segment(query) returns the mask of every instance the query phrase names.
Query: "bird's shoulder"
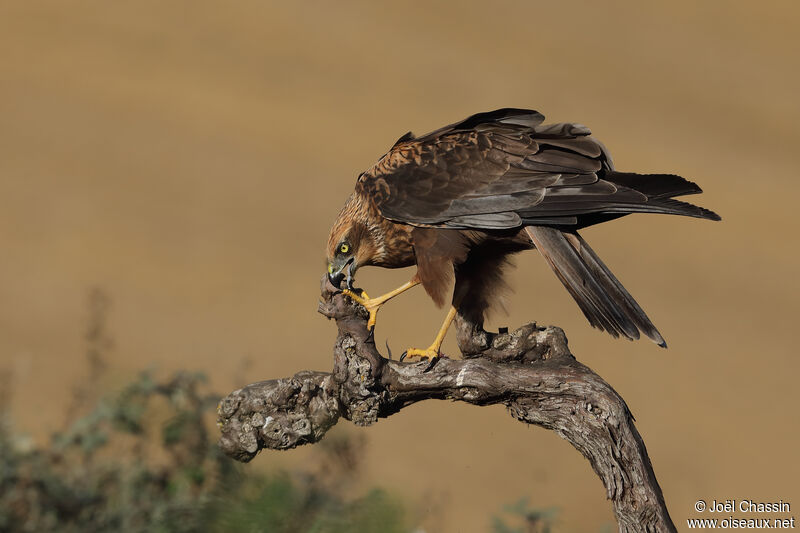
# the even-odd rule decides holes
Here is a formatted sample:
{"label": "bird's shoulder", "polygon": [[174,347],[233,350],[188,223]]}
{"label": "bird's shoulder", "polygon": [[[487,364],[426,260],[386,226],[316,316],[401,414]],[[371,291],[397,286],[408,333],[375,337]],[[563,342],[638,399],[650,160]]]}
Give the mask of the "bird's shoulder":
{"label": "bird's shoulder", "polygon": [[419,137],[413,136],[410,132],[402,137],[374,164],[359,175],[357,182],[357,191],[370,196],[379,203],[395,186],[416,187],[418,193],[434,192],[437,183],[441,185],[447,183],[451,187],[469,183],[473,186],[480,182],[493,180],[506,173],[510,166],[538,150],[538,145],[532,136],[532,132],[499,123],[481,125],[467,130],[450,126]]}

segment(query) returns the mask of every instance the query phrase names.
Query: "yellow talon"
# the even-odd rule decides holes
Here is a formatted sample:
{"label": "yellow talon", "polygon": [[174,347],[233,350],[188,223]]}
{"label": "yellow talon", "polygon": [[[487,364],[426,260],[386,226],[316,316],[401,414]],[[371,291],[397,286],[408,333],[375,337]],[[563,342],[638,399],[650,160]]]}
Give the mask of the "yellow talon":
{"label": "yellow talon", "polygon": [[413,348],[409,349],[405,352],[401,358],[402,361],[406,357],[415,357],[426,358],[430,360],[437,358],[441,355],[438,346],[433,345],[426,349],[419,349]]}
{"label": "yellow talon", "polygon": [[369,313],[369,318],[367,324],[368,330],[372,330],[375,325],[378,311],[384,302],[379,299],[370,299],[365,291],[361,290],[361,296],[348,289],[344,289],[342,292],[356,302],[366,308]]}
{"label": "yellow talon", "polygon": [[357,294],[349,289],[345,289],[341,292],[346,295],[356,302],[365,307],[366,307],[368,299],[365,292],[362,291],[363,296]]}
{"label": "yellow talon", "polygon": [[367,326],[370,331],[374,328],[378,311],[382,305],[392,298],[419,284],[419,281],[411,280],[400,287],[388,293],[376,298],[369,298],[366,292],[362,288],[360,296],[349,289],[344,289],[342,292],[356,302],[366,308],[369,313],[369,317]]}
{"label": "yellow talon", "polygon": [[455,306],[450,308],[444,322],[432,344],[425,350],[412,348],[406,351],[400,359],[401,361],[406,357],[417,357],[426,358],[432,361],[434,359],[440,356],[440,352],[442,344],[448,329],[457,314],[457,310]]}

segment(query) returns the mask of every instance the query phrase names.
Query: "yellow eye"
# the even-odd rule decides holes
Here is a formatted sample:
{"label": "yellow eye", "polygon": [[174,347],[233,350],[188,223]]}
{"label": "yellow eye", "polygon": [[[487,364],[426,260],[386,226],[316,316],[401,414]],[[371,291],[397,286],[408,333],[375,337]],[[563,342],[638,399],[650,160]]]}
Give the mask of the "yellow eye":
{"label": "yellow eye", "polygon": [[328,266],[328,273],[331,274],[332,274],[333,270],[333,268],[332,264],[329,263]]}
{"label": "yellow eye", "polygon": [[347,244],[342,244],[340,247],[340,252],[343,253],[347,253],[349,250],[349,245]]}

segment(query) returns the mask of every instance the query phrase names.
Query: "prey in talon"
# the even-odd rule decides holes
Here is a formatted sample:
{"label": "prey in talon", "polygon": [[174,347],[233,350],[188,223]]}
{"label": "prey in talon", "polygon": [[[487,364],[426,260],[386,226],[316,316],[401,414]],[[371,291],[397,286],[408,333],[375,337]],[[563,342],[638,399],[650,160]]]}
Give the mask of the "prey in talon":
{"label": "prey in talon", "polygon": [[[425,349],[406,349],[406,355],[437,361],[448,328],[458,315],[474,328],[482,328],[487,311],[498,302],[505,286],[503,276],[509,255],[537,248],[593,327],[633,340],[643,334],[664,348],[665,340],[636,301],[582,237],[578,230],[635,213],[658,213],[721,220],[717,213],[674,198],[702,192],[698,185],[674,174],[641,174],[617,171],[605,146],[592,136],[589,129],[577,123],[544,124],[544,116],[533,110],[506,108],[478,114],[421,136],[405,133],[377,163],[359,175],[355,188],[331,229],[328,242],[328,275],[332,284],[368,310],[370,331],[375,327],[378,310],[390,300],[420,283],[438,306],[451,305],[432,343]],[[355,271],[364,266],[399,268],[417,265],[417,271],[409,282],[375,299],[353,287]]]}

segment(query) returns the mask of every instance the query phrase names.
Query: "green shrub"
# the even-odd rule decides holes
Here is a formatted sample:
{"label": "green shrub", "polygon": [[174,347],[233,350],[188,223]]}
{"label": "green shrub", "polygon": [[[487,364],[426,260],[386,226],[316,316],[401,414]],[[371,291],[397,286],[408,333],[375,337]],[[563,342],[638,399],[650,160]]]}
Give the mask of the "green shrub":
{"label": "green shrub", "polygon": [[338,488],[350,483],[359,455],[358,441],[333,437],[328,444],[315,446],[326,469],[319,472],[256,474],[220,454],[208,427],[219,396],[202,393],[203,375],[182,372],[163,382],[144,372],[115,398],[100,400],[88,414],[73,421],[65,430],[55,434],[49,447],[36,447],[13,432],[5,414],[0,421],[0,532],[193,532],[270,532],[281,533],[406,532],[403,507],[382,490],[371,490],[359,498],[346,500]]}

